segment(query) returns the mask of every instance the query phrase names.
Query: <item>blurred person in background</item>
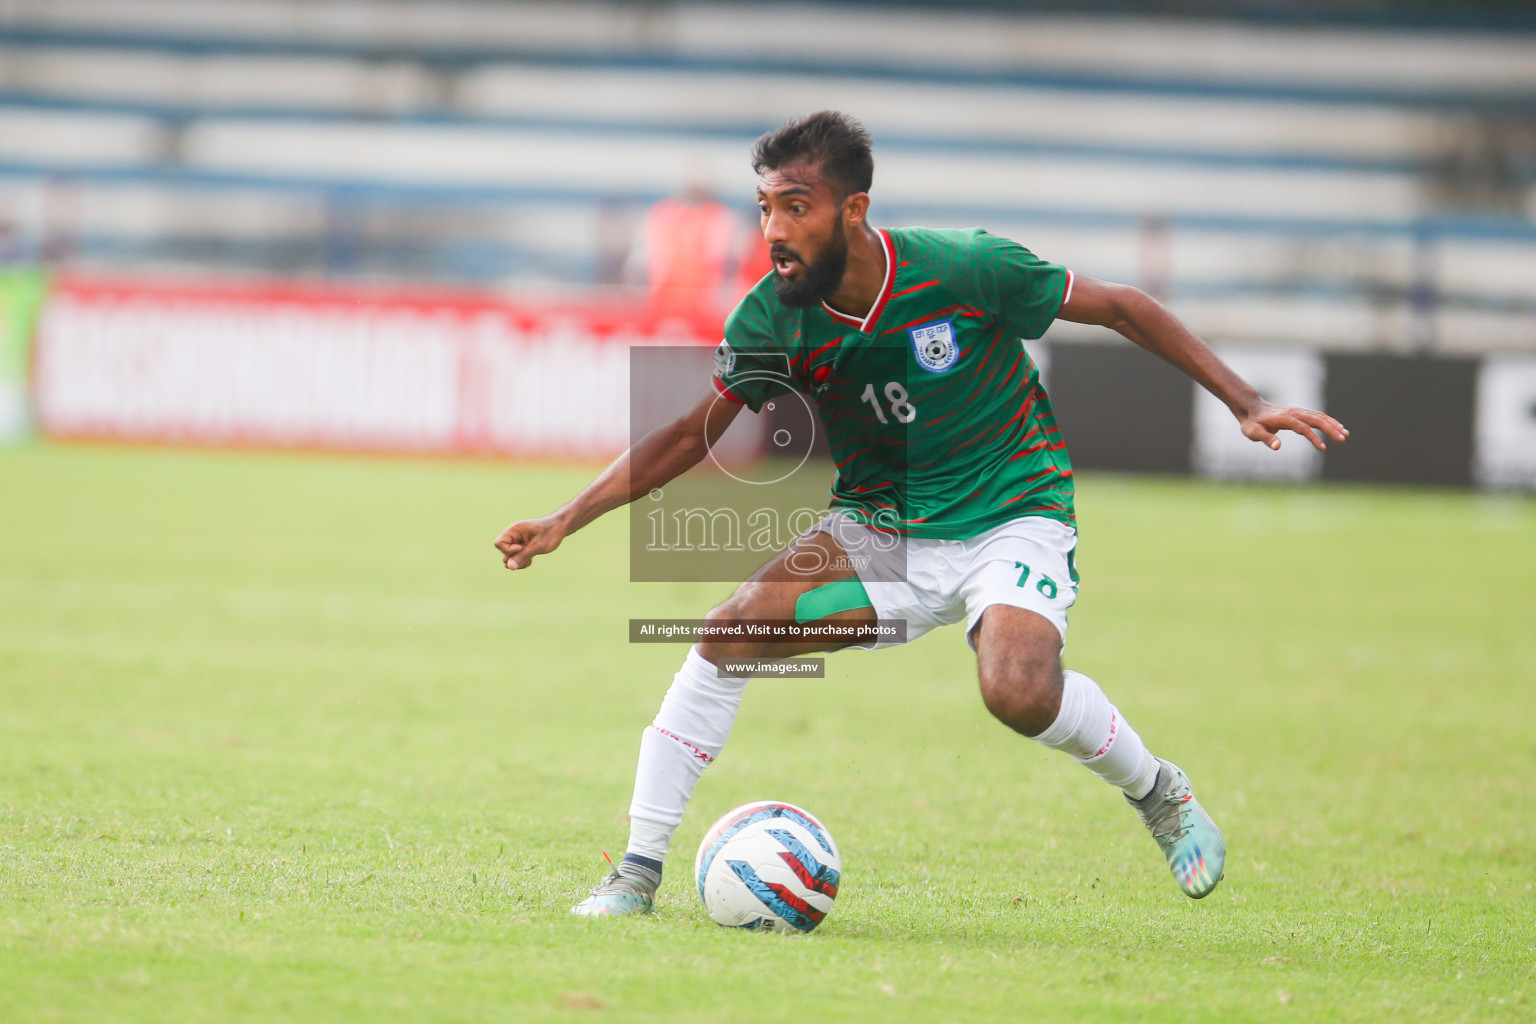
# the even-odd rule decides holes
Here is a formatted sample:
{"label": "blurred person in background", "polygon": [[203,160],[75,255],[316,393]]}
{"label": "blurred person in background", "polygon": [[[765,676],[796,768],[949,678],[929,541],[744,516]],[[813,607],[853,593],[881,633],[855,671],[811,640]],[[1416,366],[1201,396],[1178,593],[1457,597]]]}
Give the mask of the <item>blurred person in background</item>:
{"label": "blurred person in background", "polygon": [[749,290],[771,268],[764,248],[743,246],[744,224],[732,209],[717,199],[703,177],[695,177],[681,196],[662,199],[646,210],[632,264],[638,276],[643,276],[650,306],[658,314],[712,320]]}

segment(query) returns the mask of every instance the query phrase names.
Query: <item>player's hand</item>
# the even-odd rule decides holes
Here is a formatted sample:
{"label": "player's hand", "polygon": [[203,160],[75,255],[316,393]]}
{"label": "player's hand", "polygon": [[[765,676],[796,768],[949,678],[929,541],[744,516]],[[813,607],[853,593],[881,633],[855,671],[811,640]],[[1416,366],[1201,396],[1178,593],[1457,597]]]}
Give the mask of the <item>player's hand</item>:
{"label": "player's hand", "polygon": [[1325,442],[1319,432],[1336,442],[1344,442],[1350,433],[1334,418],[1324,413],[1300,407],[1281,406],[1266,402],[1262,402],[1241,419],[1241,428],[1244,435],[1250,439],[1264,444],[1271,449],[1277,450],[1282,446],[1278,431],[1290,430],[1304,437],[1318,450],[1325,450]]}
{"label": "player's hand", "polygon": [[514,522],[502,532],[494,542],[494,546],[501,553],[505,567],[513,570],[526,568],[535,556],[554,551],[563,540],[566,533],[564,524],[554,516],[546,516],[538,519]]}

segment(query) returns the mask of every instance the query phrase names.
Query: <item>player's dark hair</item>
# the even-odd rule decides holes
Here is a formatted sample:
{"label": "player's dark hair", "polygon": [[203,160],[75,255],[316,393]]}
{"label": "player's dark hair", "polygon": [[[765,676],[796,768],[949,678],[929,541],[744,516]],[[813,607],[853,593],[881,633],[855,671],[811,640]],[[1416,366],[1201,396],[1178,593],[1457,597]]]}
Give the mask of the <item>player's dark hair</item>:
{"label": "player's dark hair", "polygon": [[821,111],[785,125],[760,137],[752,149],[752,167],[759,175],[767,170],[777,170],[801,163],[810,163],[819,167],[821,175],[840,199],[857,192],[867,192],[871,188],[874,164],[870,136],[858,120],[836,111]]}

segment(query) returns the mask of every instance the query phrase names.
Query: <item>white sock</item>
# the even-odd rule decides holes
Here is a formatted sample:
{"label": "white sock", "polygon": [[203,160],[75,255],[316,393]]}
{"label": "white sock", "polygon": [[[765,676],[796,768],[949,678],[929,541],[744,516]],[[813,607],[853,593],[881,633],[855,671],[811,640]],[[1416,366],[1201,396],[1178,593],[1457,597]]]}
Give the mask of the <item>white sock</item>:
{"label": "white sock", "polygon": [[1112,704],[1094,681],[1082,673],[1068,670],[1063,673],[1064,682],[1061,706],[1056,720],[1035,739],[1047,746],[1065,752],[1111,784],[1121,788],[1131,799],[1142,799],[1152,790],[1160,764],[1148,750],[1137,733]]}
{"label": "white sock", "polygon": [[700,774],[722,750],[728,738],[748,679],[717,676],[717,667],[703,658],[696,646],[690,649],[651,725],[643,732],[632,803],[630,807],[631,835],[627,851],[658,861],[665,858],[673,832],[682,821],[684,810]]}
{"label": "white sock", "polygon": [[626,850],[626,854],[634,854],[657,861],[664,861],[668,852],[671,838],[677,826],[640,817],[630,816],[630,835]]}

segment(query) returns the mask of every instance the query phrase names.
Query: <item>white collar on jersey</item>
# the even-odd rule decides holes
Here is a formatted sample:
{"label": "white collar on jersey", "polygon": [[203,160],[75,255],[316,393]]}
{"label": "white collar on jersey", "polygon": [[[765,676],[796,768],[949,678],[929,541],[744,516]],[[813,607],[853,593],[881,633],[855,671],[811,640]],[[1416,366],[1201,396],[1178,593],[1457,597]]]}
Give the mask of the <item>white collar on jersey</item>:
{"label": "white collar on jersey", "polygon": [[822,301],[823,309],[837,321],[857,327],[862,332],[866,334],[877,321],[890,296],[896,265],[896,256],[892,239],[886,229],[876,229],[882,241],[886,260],[885,274],[879,295],[866,316],[862,319],[844,314]]}

